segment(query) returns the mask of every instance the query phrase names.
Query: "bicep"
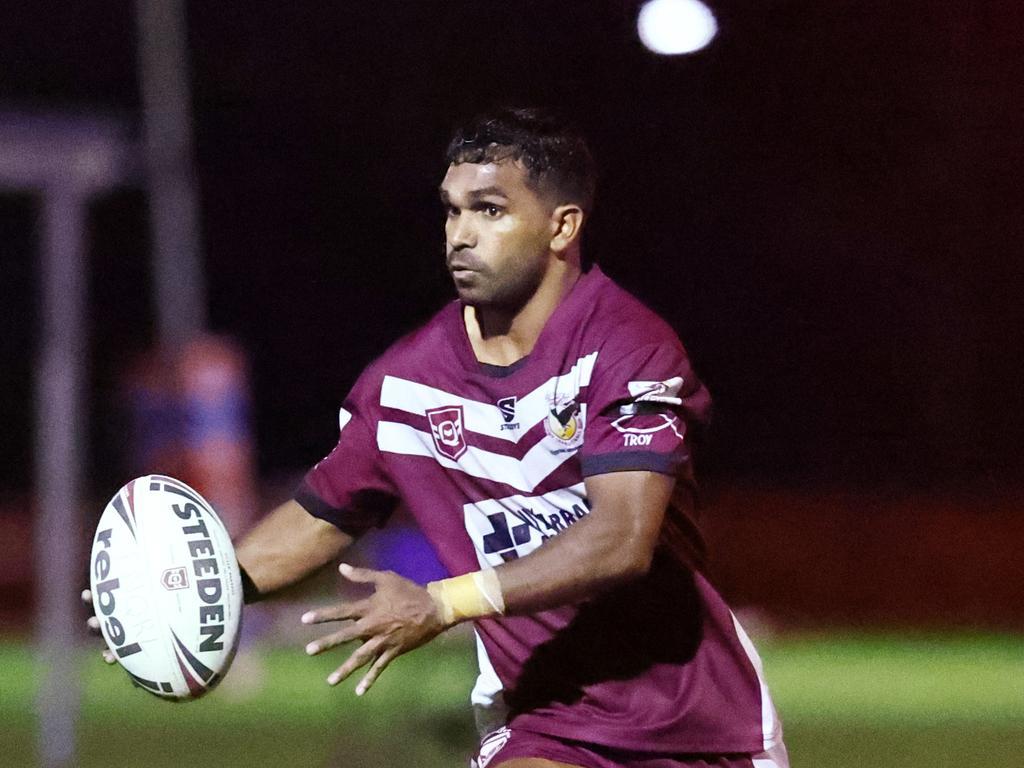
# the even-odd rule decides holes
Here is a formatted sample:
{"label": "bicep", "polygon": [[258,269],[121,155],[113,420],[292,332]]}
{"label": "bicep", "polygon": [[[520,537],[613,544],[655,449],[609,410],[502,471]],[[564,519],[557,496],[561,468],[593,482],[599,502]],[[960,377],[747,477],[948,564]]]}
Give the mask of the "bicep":
{"label": "bicep", "polygon": [[614,585],[643,575],[649,569],[674,482],[671,476],[645,471],[627,471],[592,476],[585,480],[591,510],[589,514],[526,556],[498,566],[497,571],[507,609],[511,613],[528,613],[587,598]]}
{"label": "bicep", "polygon": [[591,503],[594,526],[605,536],[611,536],[622,548],[634,566],[647,570],[664,520],[665,513],[675,485],[675,478],[669,475],[648,471],[623,471],[590,476],[585,479],[586,492]]}

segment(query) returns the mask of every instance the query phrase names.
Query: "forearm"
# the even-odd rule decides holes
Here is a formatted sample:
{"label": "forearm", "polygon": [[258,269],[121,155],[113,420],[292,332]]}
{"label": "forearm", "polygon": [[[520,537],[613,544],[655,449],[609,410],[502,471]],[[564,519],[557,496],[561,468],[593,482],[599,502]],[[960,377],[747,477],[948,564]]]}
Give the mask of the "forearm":
{"label": "forearm", "polygon": [[265,595],[296,583],[335,558],[353,542],[352,537],[328,523],[314,517],[295,501],[290,500],[272,511],[236,545],[236,553],[240,567],[246,572],[261,595]]}
{"label": "forearm", "polygon": [[558,536],[553,537],[527,556],[498,566],[496,570],[507,614],[520,614],[543,610],[586,598],[645,573],[649,566],[649,556],[629,535],[623,536],[595,522],[589,515]]}

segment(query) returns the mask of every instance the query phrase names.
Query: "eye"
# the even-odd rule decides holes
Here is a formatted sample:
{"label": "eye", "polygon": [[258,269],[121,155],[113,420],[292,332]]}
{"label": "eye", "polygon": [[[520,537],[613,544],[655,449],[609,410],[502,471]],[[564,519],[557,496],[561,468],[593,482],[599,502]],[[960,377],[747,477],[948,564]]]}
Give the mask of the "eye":
{"label": "eye", "polygon": [[482,207],[482,209],[486,216],[493,218],[500,216],[503,211],[500,207],[494,204],[489,204],[485,203]]}

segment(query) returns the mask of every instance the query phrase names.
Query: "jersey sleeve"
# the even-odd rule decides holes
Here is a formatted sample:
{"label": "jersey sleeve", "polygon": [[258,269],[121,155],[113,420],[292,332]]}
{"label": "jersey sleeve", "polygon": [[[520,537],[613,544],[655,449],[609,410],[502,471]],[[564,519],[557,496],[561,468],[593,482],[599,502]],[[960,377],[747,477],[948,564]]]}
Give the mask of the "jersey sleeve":
{"label": "jersey sleeve", "polygon": [[389,477],[376,441],[376,399],[372,383],[363,377],[352,390],[339,412],[339,438],[334,450],[307,472],[294,497],[309,513],[334,525],[350,535],[359,536],[370,528],[384,526],[397,504],[397,493]]}
{"label": "jersey sleeve", "polygon": [[643,344],[618,355],[605,365],[598,363],[586,398],[588,413],[584,441],[579,453],[583,476],[588,476],[618,471],[641,470],[677,475],[690,461],[691,431],[710,416],[710,395],[693,371],[684,349],[676,338],[658,342]]}

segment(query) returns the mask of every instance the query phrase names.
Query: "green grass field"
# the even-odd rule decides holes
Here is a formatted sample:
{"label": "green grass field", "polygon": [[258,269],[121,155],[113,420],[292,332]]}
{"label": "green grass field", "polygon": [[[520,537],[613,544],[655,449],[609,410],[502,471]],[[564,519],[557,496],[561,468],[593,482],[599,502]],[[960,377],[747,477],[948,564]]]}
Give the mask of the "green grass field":
{"label": "green grass field", "polygon": [[[342,656],[308,659],[299,648],[264,651],[265,678],[258,692],[240,690],[245,667],[234,668],[225,686],[199,702],[169,705],[131,687],[119,670],[107,668],[94,653],[82,653],[83,698],[78,762],[82,767],[153,766],[350,766],[354,768],[464,766],[475,740],[466,697],[475,671],[471,647],[458,637],[437,642],[397,661],[365,697],[355,698],[351,683],[330,690],[322,681]],[[819,635],[759,642],[785,727],[793,768],[1017,768],[1024,764],[1024,637],[976,636]],[[34,766],[33,683],[37,669],[29,647],[9,641],[0,646],[0,766]]]}

